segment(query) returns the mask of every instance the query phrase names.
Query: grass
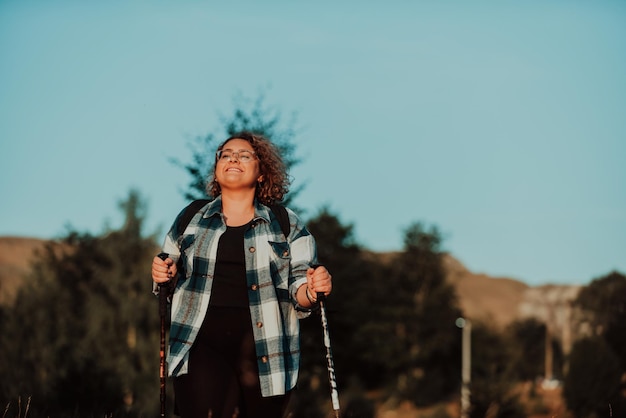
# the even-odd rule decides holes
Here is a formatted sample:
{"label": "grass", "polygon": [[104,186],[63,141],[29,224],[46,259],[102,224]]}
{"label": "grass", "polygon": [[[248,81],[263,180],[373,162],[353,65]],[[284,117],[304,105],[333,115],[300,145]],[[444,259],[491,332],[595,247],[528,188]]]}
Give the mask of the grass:
{"label": "grass", "polygon": [[[25,409],[23,417],[21,414],[22,410],[22,401],[21,397],[18,397],[18,410],[17,412],[18,414],[16,418],[25,418],[28,416],[28,412],[30,407],[31,399],[31,397],[28,397],[27,404],[26,402]],[[7,415],[9,411],[11,404],[10,400],[6,406],[2,418],[7,418]]]}

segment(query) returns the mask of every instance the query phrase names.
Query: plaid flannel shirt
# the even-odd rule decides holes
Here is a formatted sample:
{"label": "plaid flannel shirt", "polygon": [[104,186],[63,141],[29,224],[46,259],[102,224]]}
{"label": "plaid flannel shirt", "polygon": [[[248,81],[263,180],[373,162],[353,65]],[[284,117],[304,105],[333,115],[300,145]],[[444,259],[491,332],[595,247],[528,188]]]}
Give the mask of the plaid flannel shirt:
{"label": "plaid flannel shirt", "polygon": [[[255,214],[251,226],[244,235],[246,277],[262,396],[272,396],[284,394],[296,385],[300,359],[299,320],[309,315],[311,311],[297,305],[296,294],[298,287],[306,283],[306,272],[308,267],[316,263],[316,248],[314,239],[297,215],[287,208],[291,227],[289,236],[285,237],[276,218],[268,207],[255,201]],[[218,197],[200,210],[191,220],[181,237],[176,234],[183,211],[179,214],[165,238],[162,250],[176,262],[180,259],[184,271],[180,271],[172,301],[172,313],[169,342],[168,360],[170,376],[177,376],[187,373],[188,367],[189,351],[198,333],[209,305],[219,239],[226,229],[221,210],[221,198]]]}

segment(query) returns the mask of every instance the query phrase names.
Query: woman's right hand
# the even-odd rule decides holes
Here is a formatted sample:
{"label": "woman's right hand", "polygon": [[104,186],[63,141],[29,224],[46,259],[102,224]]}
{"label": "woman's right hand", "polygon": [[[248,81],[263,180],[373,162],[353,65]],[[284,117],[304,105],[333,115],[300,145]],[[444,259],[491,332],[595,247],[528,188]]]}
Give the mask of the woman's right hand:
{"label": "woman's right hand", "polygon": [[153,257],[152,270],[152,278],[154,282],[158,284],[168,282],[172,278],[176,276],[177,271],[177,267],[175,263],[169,257],[163,260],[157,256]]}

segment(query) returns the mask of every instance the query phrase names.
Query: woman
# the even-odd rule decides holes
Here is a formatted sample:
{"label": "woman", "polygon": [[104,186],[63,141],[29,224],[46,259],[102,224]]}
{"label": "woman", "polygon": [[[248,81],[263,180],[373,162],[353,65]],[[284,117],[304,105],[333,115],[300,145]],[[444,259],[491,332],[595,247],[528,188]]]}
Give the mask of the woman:
{"label": "woman", "polygon": [[299,364],[299,319],[306,317],[317,302],[317,293],[331,294],[331,276],[324,267],[311,268],[317,263],[314,239],[294,212],[286,208],[290,226],[288,237],[281,229],[275,213],[269,206],[281,201],[288,190],[289,183],[285,166],[277,149],[266,138],[247,132],[242,132],[231,137],[218,147],[212,178],[207,189],[214,200],[204,206],[191,220],[182,234],[178,234],[183,213],[179,214],[165,239],[162,251],[170,255],[165,261],[155,256],[152,266],[152,275],[155,286],[177,276],[175,290],[172,297],[172,315],[168,359],[170,375],[174,377],[176,412],[184,418],[256,417],[269,418],[282,416],[297,380]]}

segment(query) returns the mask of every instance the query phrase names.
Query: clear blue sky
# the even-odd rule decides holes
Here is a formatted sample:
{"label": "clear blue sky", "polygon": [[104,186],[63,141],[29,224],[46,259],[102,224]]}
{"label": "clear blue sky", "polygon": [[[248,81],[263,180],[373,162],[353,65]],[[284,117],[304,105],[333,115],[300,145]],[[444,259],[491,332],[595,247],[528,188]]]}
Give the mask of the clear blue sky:
{"label": "clear blue sky", "polygon": [[299,153],[306,161],[293,171],[295,184],[308,183],[297,204],[313,213],[326,204],[346,223],[354,224],[356,238],[364,247],[378,251],[401,249],[404,229],[415,220],[437,225],[445,235],[444,247],[474,272],[515,278],[531,284],[552,283],[583,284],[614,269],[626,273],[626,2],[620,1],[346,1],[342,2],[244,1],[109,1],[105,2],[0,0],[0,234],[51,238],[63,234],[67,223],[82,231],[100,233],[106,224],[121,225],[117,203],[136,187],[149,202],[148,230],[163,232],[185,203],[180,192],[189,178],[167,158],[189,159],[188,138],[220,130],[218,114],[231,114],[236,93],[252,97],[265,88],[267,103],[289,114],[296,111],[302,131],[296,139]]}

